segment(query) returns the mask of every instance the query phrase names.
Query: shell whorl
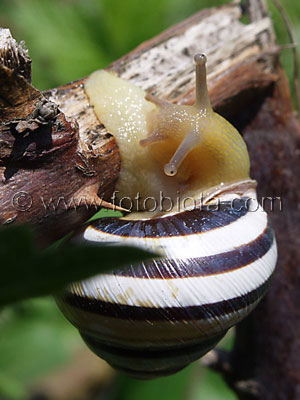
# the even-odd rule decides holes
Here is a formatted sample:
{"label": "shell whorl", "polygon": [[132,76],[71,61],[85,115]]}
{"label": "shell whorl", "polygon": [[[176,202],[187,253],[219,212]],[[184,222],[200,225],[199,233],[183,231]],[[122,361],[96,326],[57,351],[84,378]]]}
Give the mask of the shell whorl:
{"label": "shell whorl", "polygon": [[135,377],[144,379],[170,374],[185,367],[214,347],[227,330],[251,312],[265,292],[276,262],[277,253],[275,239],[266,214],[260,207],[256,212],[251,211],[253,199],[239,198],[234,201],[222,201],[216,210],[214,205],[143,220],[110,218],[93,221],[76,240],[141,246],[159,252],[162,258],[151,260],[71,285],[58,301],[61,308],[72,323],[77,326],[89,347],[116,368],[123,370]]}
{"label": "shell whorl", "polygon": [[[228,329],[249,314],[264,294],[275,266],[277,257],[276,242],[266,214],[255,202],[254,182],[249,179],[250,164],[246,145],[238,131],[227,121],[212,110],[206,84],[205,56],[199,54],[195,56],[196,72],[196,103],[191,106],[172,104],[145,93],[142,89],[107,72],[95,71],[85,83],[85,90],[99,120],[116,138],[120,151],[122,166],[116,189],[117,199],[140,199],[144,207],[133,206],[144,213],[133,213],[123,218],[104,218],[93,222],[74,238],[75,242],[86,242],[131,245],[151,250],[159,257],[70,285],[58,299],[60,307],[69,320],[75,325],[90,348],[113,366],[137,378],[147,379],[174,373],[200,357],[215,346]],[[145,199],[153,198],[158,205],[162,195],[172,203],[172,212],[161,215],[160,211],[151,215]],[[178,194],[195,201],[196,208],[176,212],[174,204],[184,205],[184,201],[177,203]]]}

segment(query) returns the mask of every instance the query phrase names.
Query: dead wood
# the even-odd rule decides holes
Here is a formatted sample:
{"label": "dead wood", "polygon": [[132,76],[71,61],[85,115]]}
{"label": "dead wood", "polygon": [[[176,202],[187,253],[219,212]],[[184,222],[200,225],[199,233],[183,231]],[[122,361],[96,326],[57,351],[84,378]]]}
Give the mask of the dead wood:
{"label": "dead wood", "polygon": [[28,223],[33,226],[40,242],[47,244],[61,237],[79,225],[99,208],[99,196],[105,199],[111,196],[118,173],[120,162],[116,144],[113,139],[103,141],[96,155],[92,152],[88,153],[81,149],[76,119],[67,119],[54,102],[50,101],[30,84],[30,61],[24,49],[16,43],[7,30],[1,30],[0,43],[1,52],[0,77],[0,197],[0,224]]}
{"label": "dead wood", "polygon": [[[279,250],[279,263],[268,294],[256,311],[238,327],[234,351],[226,359],[224,375],[240,399],[283,400],[297,400],[300,395],[299,335],[300,331],[299,299],[300,271],[298,208],[300,197],[298,178],[300,171],[299,151],[300,127],[292,108],[288,86],[278,61],[278,52],[271,23],[263,0],[248,0],[247,4],[251,22],[247,25],[240,23],[242,9],[238,2],[222,7],[202,11],[147,42],[111,65],[109,69],[156,95],[174,102],[189,103],[194,100],[194,80],[192,56],[199,51],[207,54],[209,90],[214,108],[230,120],[239,128],[247,142],[252,162],[251,176],[258,181],[258,193],[260,197],[277,197],[281,199],[282,209],[269,210],[276,234]],[[115,141],[96,117],[84,91],[84,79],[41,94],[29,84],[28,64],[21,62],[15,67],[2,62],[0,80],[1,118],[0,137],[0,169],[2,178],[0,194],[0,217],[2,223],[31,222],[43,239],[48,241],[60,236],[87,218],[90,212],[85,206],[67,202],[68,206],[46,208],[41,202],[41,195],[48,201],[62,197],[67,200],[80,199],[86,194],[98,195],[108,201],[118,175],[120,161]],[[18,193],[24,193],[20,203],[13,201]]]}
{"label": "dead wood", "polygon": [[[22,48],[6,35],[4,44],[0,42],[4,59],[19,60],[14,64],[3,61],[1,66],[2,74],[0,93],[2,104],[0,111],[1,125],[0,167],[2,178],[0,196],[0,222],[6,224],[27,222],[33,225],[41,240],[48,243],[62,236],[88,218],[101,204],[97,195],[108,202],[119,172],[120,160],[115,140],[96,117],[84,90],[84,79],[46,92],[42,94],[30,85],[30,61]],[[192,56],[198,51],[204,51],[208,57],[209,85],[213,106],[229,118],[242,109],[254,98],[261,95],[277,78],[276,68],[277,52],[270,20],[267,16],[247,26],[240,22],[241,8],[236,3],[227,6],[202,11],[140,46],[135,50],[112,64],[109,69],[156,95],[175,101],[188,103],[194,100],[194,78]],[[22,76],[21,70],[27,71]]]}

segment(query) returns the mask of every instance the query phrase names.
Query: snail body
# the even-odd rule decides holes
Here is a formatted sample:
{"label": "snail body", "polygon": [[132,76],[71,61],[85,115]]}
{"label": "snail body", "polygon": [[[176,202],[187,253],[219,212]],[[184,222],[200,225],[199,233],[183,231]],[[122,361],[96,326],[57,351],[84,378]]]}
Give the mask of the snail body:
{"label": "snail body", "polygon": [[95,71],[85,83],[85,89],[99,119],[116,139],[119,147],[121,158],[121,172],[116,186],[117,200],[128,198],[133,199],[139,194],[140,201],[139,208],[133,203],[132,210],[144,210],[143,201],[150,197],[159,202],[162,192],[176,202],[178,195],[195,198],[213,192],[217,186],[249,179],[250,164],[246,145],[238,131],[227,121],[212,110],[207,90],[205,64],[207,58],[203,55],[197,55],[195,59],[196,63],[196,103],[192,106],[176,105],[146,94],[142,89],[105,71]]}
{"label": "snail body", "polygon": [[[173,105],[149,96],[144,100],[145,93],[126,82],[117,84],[119,79],[113,76],[108,94],[104,91],[100,106],[94,96],[95,77],[85,85],[87,92],[101,122],[117,137],[123,163],[118,190],[120,196],[135,197],[137,190],[143,203],[142,212],[133,212],[121,218],[105,218],[93,221],[72,239],[77,243],[85,242],[132,245],[153,251],[160,257],[70,285],[57,300],[64,314],[78,329],[89,347],[113,366],[137,378],[146,379],[174,373],[200,357],[216,345],[229,328],[248,315],[264,295],[275,266],[277,257],[276,242],[266,214],[256,201],[255,184],[249,177],[249,159],[246,146],[238,132],[225,120],[212,111],[206,89],[205,56],[196,55],[196,104],[192,106]],[[171,205],[167,211],[163,208],[150,212],[145,201],[151,195],[156,202],[161,195],[161,189],[167,195]],[[194,201],[186,205],[186,197]],[[134,104],[137,118],[132,115]],[[111,81],[104,72],[106,83]],[[183,195],[177,202],[178,192]],[[103,72],[99,80],[103,83]],[[140,174],[141,186],[137,181]],[[140,203],[135,206],[139,211]],[[120,96],[126,86],[126,91]]]}

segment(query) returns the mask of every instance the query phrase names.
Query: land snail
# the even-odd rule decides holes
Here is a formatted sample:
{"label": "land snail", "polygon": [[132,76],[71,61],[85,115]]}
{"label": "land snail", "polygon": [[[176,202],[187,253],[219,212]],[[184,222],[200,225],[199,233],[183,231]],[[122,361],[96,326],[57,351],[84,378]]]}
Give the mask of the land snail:
{"label": "land snail", "polygon": [[[152,259],[72,284],[57,298],[58,304],[65,315],[79,330],[85,342],[94,352],[114,367],[136,378],[147,379],[171,374],[180,370],[212,349],[229,329],[250,313],[264,295],[275,266],[277,257],[276,242],[266,214],[256,201],[255,182],[249,178],[249,157],[243,138],[230,123],[211,109],[206,82],[206,56],[198,53],[195,57],[196,71],[196,103],[192,106],[176,105],[147,94],[140,88],[106,71],[96,71],[86,80],[85,89],[98,118],[115,137],[119,147],[122,165],[116,189],[117,198],[135,199],[138,192],[139,204],[133,204],[134,210],[121,218],[112,217],[94,220],[72,239],[76,243],[86,242],[132,245],[157,252],[161,257]],[[163,194],[172,206],[153,210],[153,199],[159,204]],[[146,209],[151,197],[151,211]]]}

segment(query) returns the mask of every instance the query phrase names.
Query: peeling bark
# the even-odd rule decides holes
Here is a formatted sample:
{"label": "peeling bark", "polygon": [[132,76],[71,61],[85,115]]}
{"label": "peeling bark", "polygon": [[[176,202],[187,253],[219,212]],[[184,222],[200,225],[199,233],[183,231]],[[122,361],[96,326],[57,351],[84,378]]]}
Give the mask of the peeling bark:
{"label": "peeling bark", "polygon": [[[26,51],[15,43],[6,30],[2,30],[4,40],[0,41],[3,54],[0,77],[0,96],[2,104],[0,111],[0,169],[2,178],[0,200],[0,223],[29,223],[33,225],[41,241],[49,243],[75,228],[101,206],[100,198],[109,202],[120,168],[120,160],[115,140],[96,117],[84,90],[85,79],[41,93],[30,85],[30,60]],[[266,16],[251,25],[245,25],[240,22],[241,8],[236,3],[225,6],[202,11],[140,46],[132,52],[113,63],[108,69],[140,86],[151,93],[170,100],[185,103],[194,102],[194,69],[192,57],[197,51],[204,51],[208,57],[209,87],[213,105],[217,111],[230,118],[268,88],[277,78],[276,66],[277,52],[270,19]],[[13,66],[7,59],[18,60]]]}
{"label": "peeling bark", "polygon": [[[300,199],[299,179],[300,125],[293,111],[287,82],[278,62],[278,52],[271,23],[263,0],[248,0],[251,23],[246,26],[240,22],[241,8],[237,3],[202,11],[147,42],[111,65],[108,69],[155,95],[176,102],[188,104],[194,101],[194,80],[192,56],[197,52],[205,52],[208,57],[208,85],[213,107],[237,126],[247,142],[252,163],[251,176],[258,181],[258,197],[281,197],[283,210],[269,210],[277,238],[279,250],[279,260],[277,270],[267,296],[251,316],[238,326],[233,353],[209,364],[221,371],[240,399],[283,400],[296,400],[300,398],[300,321],[299,308],[300,265],[298,210]],[[88,217],[92,211],[85,205],[74,206],[74,199],[91,198],[97,195],[109,202],[120,167],[120,161],[116,143],[94,114],[83,88],[85,79],[41,93],[31,86],[29,68],[26,62],[18,63],[15,68],[2,61],[0,72],[0,168],[2,179],[0,190],[0,223],[30,222],[37,230],[41,239],[49,242],[69,231]],[[62,195],[67,205],[47,208],[41,202],[41,197],[57,200]],[[25,194],[17,205],[13,203],[17,193]]]}
{"label": "peeling bark", "polygon": [[66,118],[55,103],[50,101],[30,84],[30,61],[27,56],[9,35],[5,29],[0,37],[1,53],[0,76],[0,203],[0,224],[28,223],[33,226],[38,239],[43,244],[48,244],[70,232],[93,214],[101,204],[99,197],[105,199],[111,196],[120,166],[120,162],[117,146],[114,139],[105,139],[96,153],[81,150],[77,121]]}

